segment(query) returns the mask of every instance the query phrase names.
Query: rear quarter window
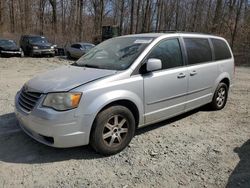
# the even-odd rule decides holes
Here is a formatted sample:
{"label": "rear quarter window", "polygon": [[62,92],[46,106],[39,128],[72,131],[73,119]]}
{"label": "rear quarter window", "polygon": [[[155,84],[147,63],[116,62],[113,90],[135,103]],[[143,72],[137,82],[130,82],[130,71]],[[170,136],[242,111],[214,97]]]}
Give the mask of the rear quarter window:
{"label": "rear quarter window", "polygon": [[188,64],[192,65],[193,64],[203,63],[212,61],[212,52],[210,47],[209,42],[207,38],[184,38],[185,45],[186,47],[188,62]]}
{"label": "rear quarter window", "polygon": [[211,39],[213,46],[214,50],[215,60],[220,60],[229,59],[231,58],[231,54],[228,46],[225,41],[218,39],[212,39],[214,38]]}

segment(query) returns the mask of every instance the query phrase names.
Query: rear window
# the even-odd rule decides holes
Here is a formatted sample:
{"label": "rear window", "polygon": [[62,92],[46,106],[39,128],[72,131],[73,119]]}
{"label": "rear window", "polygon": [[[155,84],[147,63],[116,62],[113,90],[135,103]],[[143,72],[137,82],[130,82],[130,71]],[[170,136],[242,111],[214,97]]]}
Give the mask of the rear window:
{"label": "rear window", "polygon": [[231,58],[231,54],[228,46],[223,40],[217,39],[211,39],[213,46],[214,50],[215,60],[222,60]]}
{"label": "rear window", "polygon": [[208,39],[204,38],[184,38],[185,45],[186,47],[188,60],[188,64],[195,64],[212,61],[212,54]]}

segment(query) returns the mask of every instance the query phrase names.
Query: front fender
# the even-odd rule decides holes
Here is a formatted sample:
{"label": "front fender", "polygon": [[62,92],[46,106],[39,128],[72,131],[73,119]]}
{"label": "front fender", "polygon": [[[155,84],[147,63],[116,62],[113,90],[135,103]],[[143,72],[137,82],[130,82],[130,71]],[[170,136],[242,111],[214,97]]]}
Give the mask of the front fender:
{"label": "front fender", "polygon": [[113,102],[121,100],[128,100],[134,103],[136,106],[139,112],[139,124],[143,123],[143,102],[139,96],[137,94],[130,91],[124,90],[114,90],[116,91],[111,91],[98,96],[98,97],[91,101],[91,103],[86,106],[85,107],[85,113],[93,115],[96,117],[96,116],[104,107]]}

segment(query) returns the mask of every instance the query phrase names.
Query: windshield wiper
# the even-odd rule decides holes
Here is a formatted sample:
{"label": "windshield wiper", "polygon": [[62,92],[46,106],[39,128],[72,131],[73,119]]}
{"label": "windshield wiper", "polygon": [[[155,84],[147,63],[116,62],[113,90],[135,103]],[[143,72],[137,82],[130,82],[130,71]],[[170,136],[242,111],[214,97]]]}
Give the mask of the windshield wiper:
{"label": "windshield wiper", "polygon": [[100,68],[100,67],[96,65],[85,64],[81,66],[84,66],[82,67],[93,68]]}
{"label": "windshield wiper", "polygon": [[84,64],[79,64],[76,62],[73,63],[69,65],[81,67],[94,68],[100,68],[100,67],[96,65]]}

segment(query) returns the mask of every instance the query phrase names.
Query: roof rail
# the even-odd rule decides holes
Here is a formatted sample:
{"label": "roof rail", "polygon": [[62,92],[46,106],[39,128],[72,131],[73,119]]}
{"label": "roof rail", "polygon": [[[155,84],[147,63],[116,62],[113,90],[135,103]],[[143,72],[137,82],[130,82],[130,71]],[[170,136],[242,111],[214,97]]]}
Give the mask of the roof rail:
{"label": "roof rail", "polygon": [[208,35],[212,35],[209,33],[195,32],[186,31],[172,30],[151,30],[150,33],[180,33],[195,34],[202,34],[205,35],[203,34]]}

